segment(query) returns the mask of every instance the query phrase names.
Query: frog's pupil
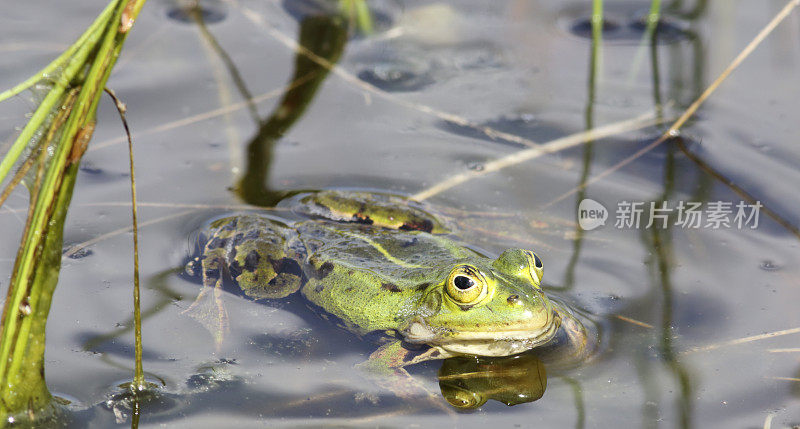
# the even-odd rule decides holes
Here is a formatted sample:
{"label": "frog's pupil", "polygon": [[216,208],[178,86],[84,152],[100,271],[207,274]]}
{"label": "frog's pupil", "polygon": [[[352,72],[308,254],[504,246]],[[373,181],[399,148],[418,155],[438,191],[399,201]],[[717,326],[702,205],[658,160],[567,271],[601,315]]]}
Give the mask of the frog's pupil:
{"label": "frog's pupil", "polygon": [[454,284],[457,288],[461,290],[465,290],[471,288],[474,284],[473,280],[467,277],[463,276],[457,276],[454,280]]}
{"label": "frog's pupil", "polygon": [[537,268],[542,268],[542,263],[538,256],[535,254],[533,254],[535,266]]}

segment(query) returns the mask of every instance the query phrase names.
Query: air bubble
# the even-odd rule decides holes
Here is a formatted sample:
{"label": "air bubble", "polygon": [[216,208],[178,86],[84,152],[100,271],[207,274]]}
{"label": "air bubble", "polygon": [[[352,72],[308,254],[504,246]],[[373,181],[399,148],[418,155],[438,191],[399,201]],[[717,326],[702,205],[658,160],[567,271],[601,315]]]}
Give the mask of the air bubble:
{"label": "air bubble", "polygon": [[469,169],[476,172],[480,172],[484,170],[485,168],[484,164],[479,162],[471,162],[467,164],[468,169]]}
{"label": "air bubble", "polygon": [[769,271],[776,271],[781,269],[781,266],[777,265],[777,264],[770,260],[765,260],[760,263],[760,267],[762,270]]}

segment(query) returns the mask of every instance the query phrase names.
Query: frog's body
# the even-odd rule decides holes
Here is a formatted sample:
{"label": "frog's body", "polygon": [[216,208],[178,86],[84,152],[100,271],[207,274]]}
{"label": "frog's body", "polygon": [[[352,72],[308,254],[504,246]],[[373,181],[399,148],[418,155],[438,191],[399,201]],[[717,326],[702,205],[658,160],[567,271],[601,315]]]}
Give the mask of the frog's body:
{"label": "frog's body", "polygon": [[[441,222],[401,198],[382,195],[325,191],[302,198],[294,208],[310,219],[287,223],[256,214],[227,217],[213,222],[203,236],[202,274],[204,283],[218,293],[223,273],[228,272],[245,294],[255,299],[284,297],[297,291],[325,313],[338,317],[348,330],[360,335],[376,332],[389,339],[370,359],[369,368],[397,368],[424,360],[460,355],[499,356],[513,355],[548,342],[559,328],[564,313],[551,303],[541,290],[542,263],[534,253],[520,249],[509,249],[496,259],[489,258],[443,235],[446,229]],[[410,351],[406,344],[427,345],[423,350]]]}

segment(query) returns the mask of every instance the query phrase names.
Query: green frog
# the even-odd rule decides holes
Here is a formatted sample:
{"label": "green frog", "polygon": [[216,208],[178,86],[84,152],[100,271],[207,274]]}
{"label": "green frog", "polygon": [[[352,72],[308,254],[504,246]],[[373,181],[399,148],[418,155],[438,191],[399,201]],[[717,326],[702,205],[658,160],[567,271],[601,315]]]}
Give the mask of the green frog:
{"label": "green frog", "polygon": [[[423,361],[464,355],[493,357],[514,355],[552,342],[564,320],[569,325],[579,324],[569,311],[549,299],[542,290],[543,262],[535,252],[523,249],[507,249],[495,259],[454,239],[449,233],[450,227],[421,205],[398,196],[363,192],[322,191],[294,197],[282,205],[289,207],[293,215],[280,218],[267,214],[244,214],[222,218],[211,223],[200,237],[201,256],[188,266],[195,271],[199,266],[204,287],[198,299],[187,311],[216,333],[218,342],[227,325],[227,316],[219,298],[223,278],[228,275],[246,295],[254,299],[279,299],[299,291],[325,318],[335,320],[346,329],[358,335],[378,334],[381,344],[362,366],[370,372],[403,377],[409,376],[403,367]],[[574,341],[583,341],[573,333],[567,337]]]}

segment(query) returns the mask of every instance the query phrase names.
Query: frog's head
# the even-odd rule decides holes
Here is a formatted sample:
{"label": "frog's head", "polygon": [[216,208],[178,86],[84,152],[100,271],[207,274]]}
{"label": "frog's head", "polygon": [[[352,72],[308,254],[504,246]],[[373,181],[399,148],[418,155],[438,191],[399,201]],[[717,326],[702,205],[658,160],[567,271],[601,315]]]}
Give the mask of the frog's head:
{"label": "frog's head", "polygon": [[441,281],[428,287],[422,297],[416,315],[400,330],[405,340],[412,343],[422,343],[438,347],[450,354],[467,354],[489,356],[504,356],[519,353],[544,343],[553,337],[561,322],[554,310],[553,305],[541,289],[543,266],[538,256],[531,251],[520,249],[508,249],[495,260],[479,257],[458,261],[452,266],[442,270]]}

